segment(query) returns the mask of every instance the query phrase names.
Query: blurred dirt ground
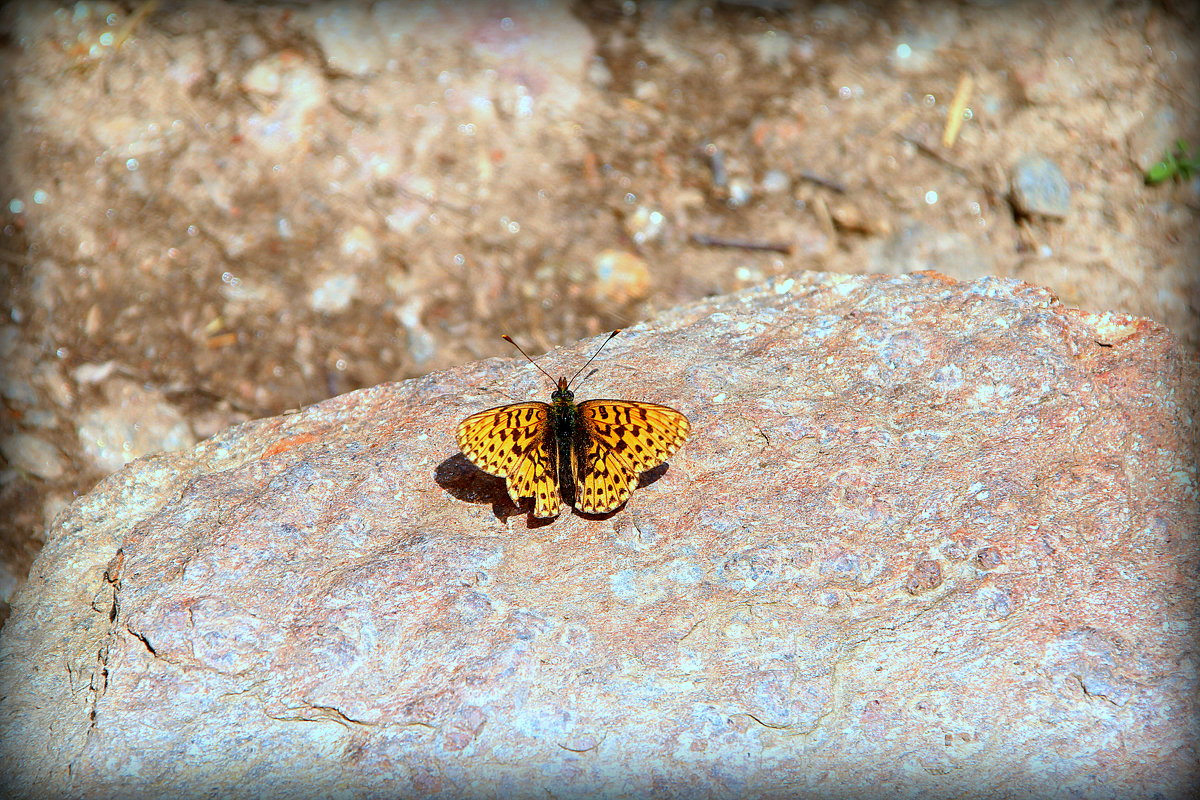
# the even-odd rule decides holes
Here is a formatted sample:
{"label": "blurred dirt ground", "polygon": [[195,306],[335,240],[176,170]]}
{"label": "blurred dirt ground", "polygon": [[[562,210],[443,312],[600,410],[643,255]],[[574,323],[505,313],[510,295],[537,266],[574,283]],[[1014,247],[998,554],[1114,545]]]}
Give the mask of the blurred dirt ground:
{"label": "blurred dirt ground", "polygon": [[[1049,286],[1068,305],[1146,315],[1170,326],[1193,349],[1200,340],[1196,264],[1200,187],[1186,154],[1171,165],[1178,177],[1148,186],[1144,176],[1182,141],[1200,148],[1195,3],[830,3],[742,2],[250,5],[79,2],[9,4],[0,14],[3,145],[0,218],[5,316],[0,323],[0,618],[38,549],[45,526],[72,499],[133,456],[195,442],[241,420],[284,412],[356,388],[410,377],[483,356],[511,353],[502,331],[537,351],[639,320],[682,301],[728,291],[801,270],[891,274],[931,268],[965,280],[993,273]],[[1014,170],[1026,155],[1041,155],[1065,178],[1068,206],[1040,209],[1013,195]]]}

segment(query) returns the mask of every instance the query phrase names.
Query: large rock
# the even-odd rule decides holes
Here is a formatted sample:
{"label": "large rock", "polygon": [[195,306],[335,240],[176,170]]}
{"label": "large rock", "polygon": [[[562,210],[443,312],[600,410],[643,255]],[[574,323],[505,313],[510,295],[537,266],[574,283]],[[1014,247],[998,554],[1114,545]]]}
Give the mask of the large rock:
{"label": "large rock", "polygon": [[[1142,319],[1064,309],[1045,291],[1010,280],[956,284],[938,274],[878,278],[813,275],[678,309],[613,341],[579,394],[662,401],[690,415],[694,438],[616,514],[538,521],[510,506],[501,482],[470,467],[453,444],[456,421],[481,407],[549,394],[548,380],[522,360],[494,360],[341,396],[295,414],[233,428],[187,452],[140,459],[111,477],[61,515],[3,633],[1,697],[3,786],[9,796],[52,797],[851,797],[1185,797],[1197,775],[1196,578],[1195,363],[1164,328]],[[571,373],[595,344],[589,341],[541,360],[552,373]]]}

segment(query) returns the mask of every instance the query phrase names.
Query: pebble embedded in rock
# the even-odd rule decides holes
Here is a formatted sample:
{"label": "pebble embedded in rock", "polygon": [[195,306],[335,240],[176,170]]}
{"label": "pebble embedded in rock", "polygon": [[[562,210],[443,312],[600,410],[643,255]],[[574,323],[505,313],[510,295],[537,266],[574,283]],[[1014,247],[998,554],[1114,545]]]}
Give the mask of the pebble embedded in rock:
{"label": "pebble embedded in rock", "polygon": [[315,287],[310,294],[310,305],[316,312],[335,313],[346,310],[359,293],[360,282],[356,274],[336,274],[327,278]]}
{"label": "pebble embedded in rock", "polygon": [[1014,166],[1012,172],[1012,200],[1020,214],[1062,218],[1069,214],[1071,193],[1069,185],[1058,166],[1048,158],[1035,154],[1022,157]]}
{"label": "pebble embedded in rock", "polygon": [[385,70],[392,55],[389,48],[388,31],[383,29],[368,5],[351,5],[345,7],[333,6],[313,9],[312,30],[313,36],[325,58],[326,65],[332,70],[359,77],[368,76]]}
{"label": "pebble embedded in rock", "polygon": [[36,390],[28,381],[22,380],[10,374],[2,374],[0,378],[0,396],[16,404],[32,407],[38,403],[38,396]]}
{"label": "pebble embedded in rock", "polygon": [[264,111],[252,113],[238,121],[239,134],[270,157],[283,157],[296,154],[309,146],[308,127],[328,101],[328,81],[322,72],[297,52],[285,51],[264,59],[249,69],[241,80],[241,88],[248,94],[271,101],[264,104]]}
{"label": "pebble embedded in rock", "polygon": [[84,363],[72,370],[71,374],[77,383],[84,384],[98,384],[108,379],[118,367],[117,363],[112,360],[99,363]]}
{"label": "pebble embedded in rock", "polygon": [[594,260],[593,267],[596,280],[593,291],[601,299],[618,304],[641,299],[647,295],[650,285],[650,273],[647,263],[641,258],[634,254],[618,250],[609,249],[600,252]]}
{"label": "pebble embedded in rock", "polygon": [[38,393],[31,383],[21,377],[30,374],[37,360],[35,349],[28,344],[21,341],[18,326],[0,326],[0,386],[0,396],[14,404],[29,407],[36,406],[39,401]]}
{"label": "pebble embedded in rock", "polygon": [[780,170],[770,170],[764,174],[761,183],[761,187],[764,192],[770,194],[777,194],[789,191],[791,187],[791,180],[787,173]]}
{"label": "pebble embedded in rock", "polygon": [[374,261],[378,258],[378,244],[374,235],[362,225],[355,225],[341,236],[339,244],[339,249],[343,255],[352,260],[361,263],[366,263]]}
{"label": "pebble embedded in rock", "polygon": [[44,362],[35,369],[35,378],[46,391],[52,401],[62,408],[69,408],[75,401],[75,392],[71,385],[63,375],[59,364],[52,362]]}
{"label": "pebble embedded in rock", "polygon": [[65,470],[64,462],[57,449],[52,444],[32,434],[18,433],[0,440],[0,452],[13,467],[45,480],[51,480],[61,477]]}
{"label": "pebble embedded in rock", "polygon": [[992,258],[969,237],[960,232],[943,230],[918,222],[910,222],[889,235],[872,239],[867,244],[867,262],[871,271],[883,274],[902,274],[932,269],[962,280],[982,278],[996,273],[997,268]]}
{"label": "pebble embedded in rock", "polygon": [[727,205],[732,208],[738,208],[744,206],[752,199],[753,191],[751,185],[747,180],[740,178],[734,178],[729,183]]}
{"label": "pebble embedded in rock", "polygon": [[630,236],[639,246],[661,238],[665,230],[666,224],[666,219],[663,213],[656,209],[644,205],[638,207],[633,213],[625,218],[625,227]]}
{"label": "pebble embedded in rock", "polygon": [[195,444],[195,436],[180,411],[165,401],[159,393],[146,391],[128,381],[118,381],[105,388],[111,402],[83,414],[77,425],[77,433],[83,452],[100,471],[113,472],[132,460],[154,452],[184,449]]}

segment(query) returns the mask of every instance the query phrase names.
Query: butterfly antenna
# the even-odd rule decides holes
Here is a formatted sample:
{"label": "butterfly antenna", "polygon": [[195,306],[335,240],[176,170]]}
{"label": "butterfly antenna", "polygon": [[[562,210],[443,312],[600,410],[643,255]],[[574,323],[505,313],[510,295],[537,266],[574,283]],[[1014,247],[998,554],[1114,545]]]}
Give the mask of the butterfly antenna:
{"label": "butterfly antenna", "polygon": [[552,383],[556,383],[555,379],[539,365],[537,364],[535,360],[526,353],[521,346],[514,341],[509,335],[506,334],[501,337],[514,346],[537,368],[550,379]]}
{"label": "butterfly antenna", "polygon": [[572,377],[568,383],[568,387],[576,379],[599,354],[612,339],[621,332],[621,328],[613,331],[588,360]]}

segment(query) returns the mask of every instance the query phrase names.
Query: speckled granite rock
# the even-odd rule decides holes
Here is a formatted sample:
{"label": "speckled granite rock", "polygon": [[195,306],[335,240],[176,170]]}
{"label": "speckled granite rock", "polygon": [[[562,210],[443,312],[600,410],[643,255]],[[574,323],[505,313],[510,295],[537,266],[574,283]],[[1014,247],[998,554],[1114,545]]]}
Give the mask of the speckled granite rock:
{"label": "speckled granite rock", "polygon": [[[472,469],[453,444],[455,422],[481,407],[550,393],[546,379],[521,360],[495,360],[339,397],[297,414],[235,427],[187,452],[140,459],[63,513],[2,635],[0,750],[6,794],[36,797],[851,797],[1184,797],[1196,776],[1196,474],[1194,461],[1197,367],[1166,330],[1147,320],[1072,311],[1025,283],[989,279],[960,285],[932,273],[888,279],[809,274],[764,288],[677,309],[614,340],[580,394],[664,401],[690,414],[695,437],[616,514],[539,522],[509,505],[501,482]],[[594,342],[545,357],[550,372],[569,372]]]}

